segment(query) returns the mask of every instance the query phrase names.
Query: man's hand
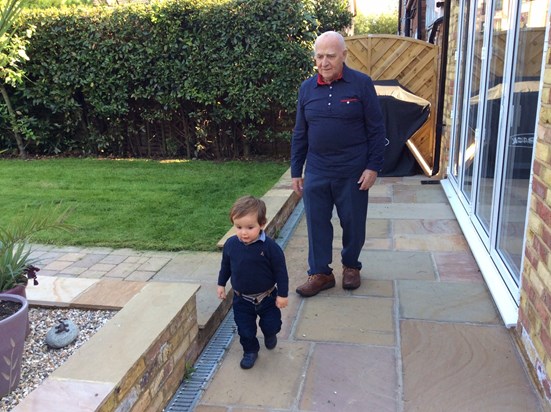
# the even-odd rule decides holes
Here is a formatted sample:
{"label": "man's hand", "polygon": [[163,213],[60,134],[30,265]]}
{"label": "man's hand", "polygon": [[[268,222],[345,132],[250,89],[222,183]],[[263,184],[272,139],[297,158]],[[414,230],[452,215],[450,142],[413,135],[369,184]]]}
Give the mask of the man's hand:
{"label": "man's hand", "polygon": [[374,184],[377,178],[378,174],[376,171],[365,169],[360,178],[358,181],[359,186],[359,190],[369,190]]}
{"label": "man's hand", "polygon": [[293,190],[297,195],[302,196],[303,188],[303,184],[304,182],[303,178],[292,178],[292,186]]}

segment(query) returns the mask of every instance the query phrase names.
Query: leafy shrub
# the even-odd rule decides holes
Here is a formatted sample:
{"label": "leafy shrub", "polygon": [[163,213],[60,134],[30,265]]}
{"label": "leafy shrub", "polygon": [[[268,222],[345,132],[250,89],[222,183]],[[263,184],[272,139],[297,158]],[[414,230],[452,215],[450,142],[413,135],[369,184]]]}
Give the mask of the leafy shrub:
{"label": "leafy shrub", "polygon": [[396,34],[398,30],[398,18],[397,13],[385,13],[377,15],[366,15],[359,12],[354,19],[354,35],[367,34]]}
{"label": "leafy shrub", "polygon": [[33,0],[29,2],[25,7],[30,8],[42,9],[49,8],[57,8],[65,6],[69,7],[70,6],[89,5],[93,5],[93,0]]}
{"label": "leafy shrub", "polygon": [[[26,23],[37,27],[27,51],[30,59],[25,68],[27,77],[22,87],[10,91],[21,116],[34,137],[26,142],[30,153],[65,153],[144,156],[225,157],[248,156],[267,143],[273,150],[290,138],[298,86],[303,79],[312,74],[311,50],[313,41],[322,28],[339,30],[351,24],[351,17],[344,7],[346,0],[255,0],[210,1],[200,0],[172,0],[148,5],[136,4],[111,8],[99,7],[65,9],[28,10],[24,16]],[[10,140],[0,136],[0,147],[13,147]],[[0,110],[0,128],[6,122]]]}

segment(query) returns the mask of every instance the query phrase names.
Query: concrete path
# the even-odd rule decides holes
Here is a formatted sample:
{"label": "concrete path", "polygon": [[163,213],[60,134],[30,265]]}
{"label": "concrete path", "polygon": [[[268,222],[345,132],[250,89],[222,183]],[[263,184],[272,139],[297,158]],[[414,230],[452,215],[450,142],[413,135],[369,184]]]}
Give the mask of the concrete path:
{"label": "concrete path", "polygon": [[[290,278],[290,304],[284,311],[283,327],[276,349],[269,351],[262,347],[255,368],[246,371],[239,368],[242,350],[236,337],[196,405],[196,412],[324,411],[407,411],[545,411],[509,331],[504,327],[440,184],[422,184],[426,176],[401,178],[380,178],[370,194],[366,242],[362,254],[362,286],[354,291],[342,290],[340,259],[341,231],[335,217],[334,265],[338,286],[311,298],[302,298],[293,291],[307,278],[307,238],[304,218],[300,219],[285,248]],[[220,259],[220,253],[163,253],[97,248],[68,248],[38,247],[34,253],[43,263],[39,278],[42,286],[30,289],[34,302],[53,301],[117,307],[123,306],[145,282],[190,282],[202,285],[198,295],[199,322],[206,330],[219,324],[228,308],[216,301],[215,288]],[[64,277],[75,279],[70,286],[62,286],[55,280]],[[112,282],[126,281],[125,287],[112,291]]]}

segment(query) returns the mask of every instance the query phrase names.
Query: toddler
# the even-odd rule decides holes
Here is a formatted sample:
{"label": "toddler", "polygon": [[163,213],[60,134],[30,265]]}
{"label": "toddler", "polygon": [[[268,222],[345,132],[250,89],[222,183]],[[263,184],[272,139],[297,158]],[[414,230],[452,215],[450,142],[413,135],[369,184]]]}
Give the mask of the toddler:
{"label": "toddler", "polygon": [[236,201],[230,211],[230,219],[236,230],[236,234],[227,239],[223,248],[221,266],[218,278],[217,296],[221,299],[226,299],[225,285],[230,278],[234,294],[232,306],[240,340],[244,353],[240,365],[244,370],[252,368],[257,358],[260,347],[257,337],[257,316],[259,320],[259,325],[264,337],[264,343],[267,349],[274,349],[277,344],[277,334],[281,329],[281,310],[288,305],[288,275],[284,254],[280,246],[272,239],[265,234],[264,229],[267,222],[266,213],[266,206],[263,201],[252,196],[245,196]]}

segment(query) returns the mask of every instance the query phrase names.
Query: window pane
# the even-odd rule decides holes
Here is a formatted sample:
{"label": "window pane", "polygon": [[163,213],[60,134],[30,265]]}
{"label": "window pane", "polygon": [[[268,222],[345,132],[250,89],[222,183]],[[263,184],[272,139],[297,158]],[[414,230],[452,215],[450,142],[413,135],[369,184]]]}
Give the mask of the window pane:
{"label": "window pane", "polygon": [[530,169],[536,128],[535,124],[537,113],[539,90],[539,79],[541,75],[541,68],[545,35],[545,22],[548,4],[547,0],[538,0],[528,1],[521,1],[518,22],[518,34],[517,53],[514,65],[514,81],[510,91],[512,98],[512,103],[509,114],[511,126],[507,138],[504,169],[505,173],[501,201],[497,247],[498,251],[513,273],[518,283],[520,276],[520,271],[524,231],[528,200]]}

